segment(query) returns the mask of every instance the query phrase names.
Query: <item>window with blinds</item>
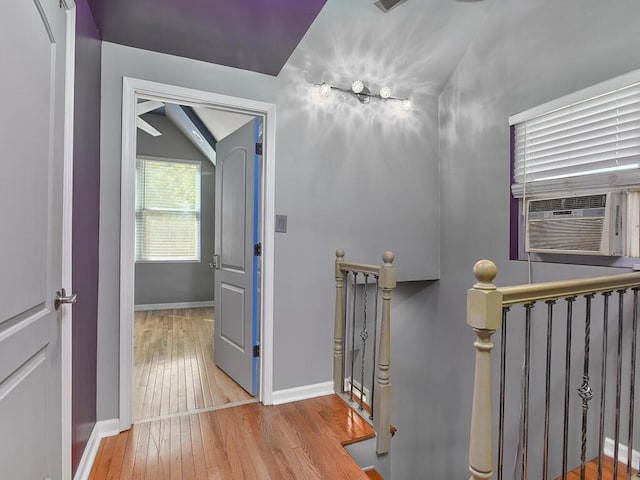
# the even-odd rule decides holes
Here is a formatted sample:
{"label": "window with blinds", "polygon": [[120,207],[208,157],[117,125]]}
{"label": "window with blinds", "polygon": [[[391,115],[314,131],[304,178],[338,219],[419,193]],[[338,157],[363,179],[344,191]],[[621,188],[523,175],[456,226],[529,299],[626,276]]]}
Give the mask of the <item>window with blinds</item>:
{"label": "window with blinds", "polygon": [[[553,102],[553,109],[544,111],[544,107],[537,107],[535,114],[526,112],[511,119],[513,168],[512,191],[515,198],[560,195],[589,190],[623,190],[640,187],[640,80],[634,82],[558,107],[559,101]],[[592,93],[599,89],[586,89]]]}
{"label": "window with blinds", "polygon": [[200,163],[142,158],[137,158],[136,163],[136,261],[200,261],[200,217],[201,195],[201,176]]}

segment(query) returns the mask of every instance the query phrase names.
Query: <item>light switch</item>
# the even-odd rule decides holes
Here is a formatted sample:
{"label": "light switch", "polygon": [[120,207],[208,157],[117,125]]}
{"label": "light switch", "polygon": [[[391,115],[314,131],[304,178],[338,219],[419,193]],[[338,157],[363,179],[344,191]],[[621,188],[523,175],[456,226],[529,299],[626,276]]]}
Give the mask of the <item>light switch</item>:
{"label": "light switch", "polygon": [[287,215],[281,215],[277,214],[276,216],[275,227],[275,232],[278,233],[286,233],[287,231]]}

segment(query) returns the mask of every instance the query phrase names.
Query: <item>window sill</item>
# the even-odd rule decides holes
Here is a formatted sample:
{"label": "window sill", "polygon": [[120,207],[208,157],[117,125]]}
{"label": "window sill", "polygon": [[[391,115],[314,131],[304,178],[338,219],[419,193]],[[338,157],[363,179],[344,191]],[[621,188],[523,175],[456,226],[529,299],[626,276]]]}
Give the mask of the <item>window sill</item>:
{"label": "window sill", "polygon": [[[585,255],[561,254],[549,254],[531,253],[531,262],[554,263],[573,265],[581,265],[633,269],[634,265],[640,265],[640,258],[635,257],[613,256]],[[517,258],[513,258],[510,260],[523,261],[528,261],[527,253],[520,253]]]}

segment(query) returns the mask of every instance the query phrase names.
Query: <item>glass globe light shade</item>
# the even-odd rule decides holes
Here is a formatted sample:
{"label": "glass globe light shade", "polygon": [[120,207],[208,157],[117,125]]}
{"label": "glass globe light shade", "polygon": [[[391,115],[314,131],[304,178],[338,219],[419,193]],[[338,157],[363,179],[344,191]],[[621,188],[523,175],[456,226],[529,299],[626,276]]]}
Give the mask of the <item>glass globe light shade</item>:
{"label": "glass globe light shade", "polygon": [[325,82],[326,83],[322,83],[319,87],[319,94],[320,98],[325,99],[329,97],[331,93],[331,86]]}
{"label": "glass globe light shade", "polygon": [[408,100],[404,100],[401,105],[402,111],[407,112],[408,112],[412,111],[413,105],[411,101],[407,99]]}
{"label": "glass globe light shade", "polygon": [[383,99],[388,99],[391,95],[391,88],[387,86],[385,86],[380,89],[380,97]]}
{"label": "glass globe light shade", "polygon": [[353,93],[357,94],[361,93],[364,89],[364,85],[362,81],[361,80],[357,80],[352,83],[352,89]]}

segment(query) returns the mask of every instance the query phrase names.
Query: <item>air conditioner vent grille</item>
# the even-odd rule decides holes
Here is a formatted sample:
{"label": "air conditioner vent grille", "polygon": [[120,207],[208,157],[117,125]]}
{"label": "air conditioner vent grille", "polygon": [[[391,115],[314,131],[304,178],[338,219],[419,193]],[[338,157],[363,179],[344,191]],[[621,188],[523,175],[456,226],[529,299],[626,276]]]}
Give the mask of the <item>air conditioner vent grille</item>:
{"label": "air conditioner vent grille", "polygon": [[602,208],[606,206],[606,194],[602,194],[600,195],[593,195],[570,197],[539,200],[531,201],[529,204],[529,212],[539,212],[561,210],[574,210],[579,209]]}
{"label": "air conditioner vent grille", "polygon": [[554,220],[529,221],[529,248],[533,250],[561,250],[572,251],[599,252],[601,248],[601,242],[604,225],[604,218],[570,218]]}

